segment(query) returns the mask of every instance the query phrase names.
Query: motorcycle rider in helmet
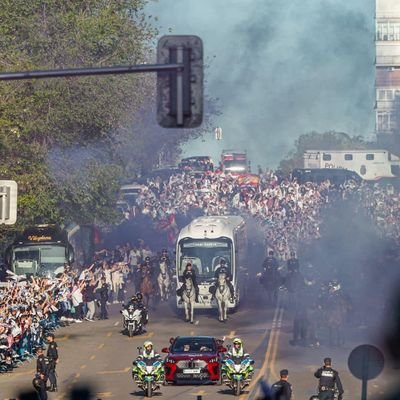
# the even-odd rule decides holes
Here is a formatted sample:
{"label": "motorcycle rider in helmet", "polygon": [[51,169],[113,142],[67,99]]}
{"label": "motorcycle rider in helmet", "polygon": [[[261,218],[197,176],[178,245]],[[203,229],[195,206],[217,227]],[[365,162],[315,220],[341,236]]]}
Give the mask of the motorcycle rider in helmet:
{"label": "motorcycle rider in helmet", "polygon": [[240,359],[244,357],[246,353],[245,353],[242,340],[239,338],[235,338],[232,343],[232,347],[231,347],[230,351],[227,352],[227,357],[235,359]]}
{"label": "motorcycle rider in helmet", "polygon": [[161,358],[159,354],[154,351],[153,344],[151,341],[145,341],[143,345],[143,353],[138,356],[137,360],[146,360],[154,362],[156,359],[160,359]]}

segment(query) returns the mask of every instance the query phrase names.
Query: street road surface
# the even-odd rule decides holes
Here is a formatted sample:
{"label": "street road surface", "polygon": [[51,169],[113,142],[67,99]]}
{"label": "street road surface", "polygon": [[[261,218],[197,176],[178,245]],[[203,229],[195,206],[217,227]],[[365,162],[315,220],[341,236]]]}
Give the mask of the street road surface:
{"label": "street road surface", "polygon": [[[183,322],[183,314],[175,312],[173,302],[160,304],[155,311],[150,310],[150,322],[144,335],[131,338],[121,334],[121,324],[120,305],[110,305],[110,320],[74,324],[58,330],[56,334],[56,340],[59,346],[60,362],[57,368],[59,387],[59,393],[49,393],[49,399],[56,400],[67,399],[69,391],[76,385],[89,384],[95,393],[95,399],[111,399],[132,400],[145,398],[131,378],[131,365],[137,354],[137,346],[141,346],[146,339],[152,340],[158,352],[163,347],[167,347],[171,336],[182,335],[212,335],[220,338],[225,337],[227,344],[237,335],[243,339],[245,348],[255,359],[255,378],[252,384],[239,399],[258,399],[260,394],[257,382],[261,377],[269,382],[277,381],[280,368],[288,368],[290,375],[289,380],[294,386],[294,400],[308,400],[310,396],[316,392],[317,381],[313,376],[314,371],[322,365],[323,358],[328,356],[333,358],[333,367],[339,371],[345,390],[345,399],[351,400],[360,399],[361,385],[359,381],[352,377],[347,368],[347,358],[350,352],[355,346],[368,342],[363,330],[354,327],[347,332],[348,340],[343,348],[329,348],[324,344],[319,348],[292,347],[289,343],[292,333],[292,312],[283,306],[273,307],[266,306],[263,293],[256,289],[237,312],[231,315],[227,323],[219,323],[216,310],[208,312],[198,311],[195,315],[195,325]],[[198,395],[207,400],[221,399],[233,397],[227,386],[209,385],[198,386],[169,386],[161,387],[161,392],[155,393],[155,398],[182,400],[198,399]],[[9,373],[0,375],[0,400],[15,398],[20,391],[31,388],[31,384],[35,371],[36,359]],[[369,383],[369,393],[375,395],[387,393],[391,382],[395,382],[395,375],[393,370],[386,368],[382,375]]]}

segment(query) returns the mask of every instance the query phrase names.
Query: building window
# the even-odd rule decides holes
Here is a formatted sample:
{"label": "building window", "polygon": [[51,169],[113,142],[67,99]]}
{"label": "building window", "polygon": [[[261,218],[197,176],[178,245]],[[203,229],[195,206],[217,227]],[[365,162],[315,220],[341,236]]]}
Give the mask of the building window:
{"label": "building window", "polygon": [[376,26],[376,40],[381,41],[396,41],[400,40],[400,22],[394,22],[386,21],[384,22],[378,22]]}
{"label": "building window", "polygon": [[323,153],[323,161],[331,161],[331,155],[326,153]]}
{"label": "building window", "polygon": [[366,160],[370,161],[374,160],[374,154],[366,154]]}
{"label": "building window", "polygon": [[353,160],[353,155],[351,154],[346,154],[345,153],[344,158],[346,161],[349,161]]}

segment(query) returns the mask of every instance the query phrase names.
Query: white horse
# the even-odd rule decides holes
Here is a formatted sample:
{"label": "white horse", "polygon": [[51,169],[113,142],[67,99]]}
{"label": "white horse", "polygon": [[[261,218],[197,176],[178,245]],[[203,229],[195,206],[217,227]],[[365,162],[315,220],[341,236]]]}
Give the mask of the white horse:
{"label": "white horse", "polygon": [[184,303],[185,311],[185,321],[188,322],[190,321],[191,325],[195,322],[193,321],[194,315],[194,307],[196,296],[196,292],[193,283],[192,279],[188,278],[187,278],[184,283],[186,287],[184,291],[183,289],[182,295],[182,299]]}
{"label": "white horse", "polygon": [[160,291],[161,300],[163,301],[167,301],[169,297],[170,293],[171,280],[169,274],[168,270],[167,265],[164,261],[159,264],[160,271],[159,276],[158,274],[157,280]]}
{"label": "white horse", "polygon": [[224,323],[227,319],[227,315],[228,303],[231,296],[230,290],[227,284],[226,279],[226,274],[219,274],[216,287],[215,296],[216,301],[218,306],[219,314],[219,321]]}

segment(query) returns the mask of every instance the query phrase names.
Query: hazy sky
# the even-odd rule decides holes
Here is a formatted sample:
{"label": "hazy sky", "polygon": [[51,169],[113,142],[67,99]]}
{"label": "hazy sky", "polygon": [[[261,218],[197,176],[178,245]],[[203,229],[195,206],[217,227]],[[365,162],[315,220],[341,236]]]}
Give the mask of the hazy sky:
{"label": "hazy sky", "polygon": [[205,141],[199,140],[185,148],[185,155],[211,154],[216,160],[222,148],[246,148],[254,167],[258,164],[274,167],[288,153],[298,135],[314,130],[322,132],[329,130],[343,131],[353,135],[372,136],[374,131],[374,4],[374,0],[160,0],[150,2],[147,11],[154,16],[158,16],[162,34],[168,34],[171,27],[171,34],[195,34],[203,39],[205,56],[211,67],[206,71],[207,91],[211,97],[219,98],[223,114],[216,119],[216,125],[223,128],[223,140],[218,143],[211,132],[204,137]]}

